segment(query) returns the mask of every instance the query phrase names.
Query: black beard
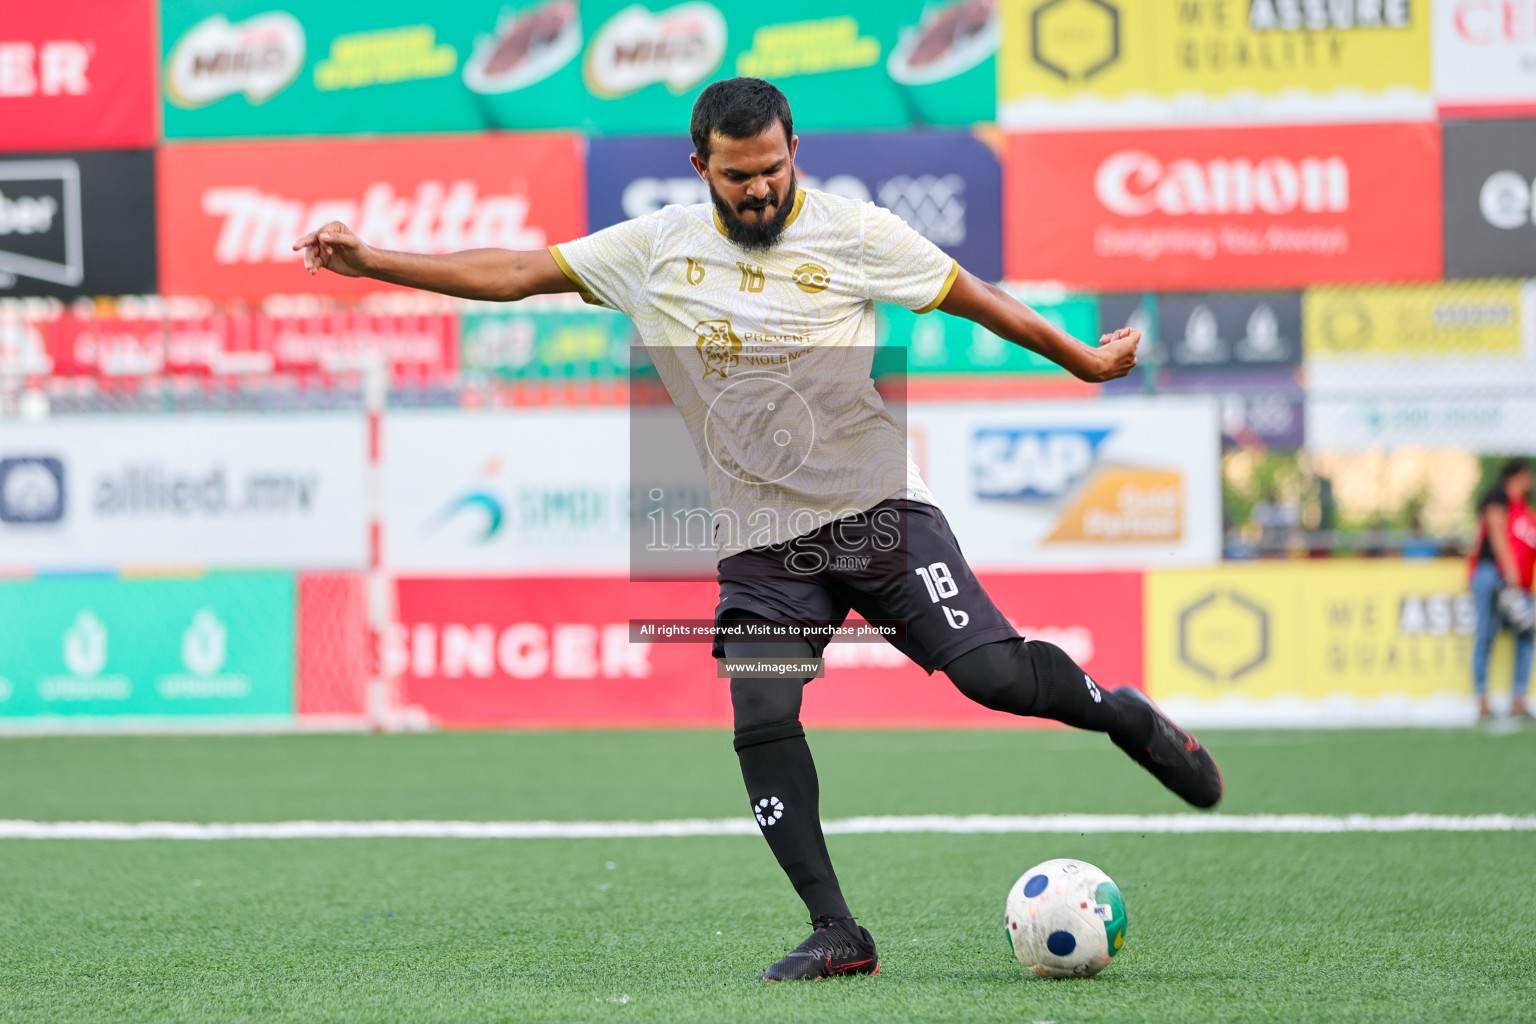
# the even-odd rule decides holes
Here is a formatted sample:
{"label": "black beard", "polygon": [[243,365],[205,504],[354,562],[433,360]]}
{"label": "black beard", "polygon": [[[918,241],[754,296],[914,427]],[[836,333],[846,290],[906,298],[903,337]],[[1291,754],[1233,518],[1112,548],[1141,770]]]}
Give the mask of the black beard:
{"label": "black beard", "polygon": [[768,249],[777,243],[784,230],[789,215],[792,210],[797,187],[796,177],[792,171],[787,193],[783,196],[771,194],[760,201],[749,201],[743,204],[743,209],[759,209],[771,204],[768,200],[775,200],[777,210],[771,219],[755,223],[750,223],[740,218],[728,202],[709,184],[709,194],[731,241],[741,247],[751,250]]}

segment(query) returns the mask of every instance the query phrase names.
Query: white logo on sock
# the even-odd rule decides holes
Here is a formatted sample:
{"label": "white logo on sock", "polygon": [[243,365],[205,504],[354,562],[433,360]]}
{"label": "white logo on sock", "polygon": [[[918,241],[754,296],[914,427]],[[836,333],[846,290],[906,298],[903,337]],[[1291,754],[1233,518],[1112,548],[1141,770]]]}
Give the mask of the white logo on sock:
{"label": "white logo on sock", "polygon": [[1085,674],[1084,680],[1095,703],[1102,703],[1101,691],[1095,682],[1090,677]]}
{"label": "white logo on sock", "polygon": [[760,826],[767,827],[773,825],[783,817],[784,805],[777,796],[760,799],[754,808],[755,817]]}
{"label": "white logo on sock", "polygon": [[962,629],[968,625],[969,619],[968,613],[959,609],[952,609],[948,606],[942,606],[949,624],[951,628],[958,629]]}

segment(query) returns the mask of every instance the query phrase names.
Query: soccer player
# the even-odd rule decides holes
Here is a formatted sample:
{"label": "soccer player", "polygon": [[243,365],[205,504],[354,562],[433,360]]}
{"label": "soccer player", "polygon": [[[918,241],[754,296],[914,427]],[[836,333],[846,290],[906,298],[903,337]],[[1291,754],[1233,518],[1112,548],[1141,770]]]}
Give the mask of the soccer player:
{"label": "soccer player", "polygon": [[[1122,328],[1091,346],[1080,343],[999,289],[978,280],[888,210],[796,186],[792,116],[784,94],[765,80],[735,77],[704,89],[692,113],[693,166],[708,187],[712,204],[672,207],[539,251],[474,250],[433,256],[376,250],[334,222],[297,241],[310,274],[324,269],[472,299],[512,301],[540,293],[572,292],[630,315],[693,438],[708,480],[719,552],[716,658],[818,657],[826,635],[748,639],[742,621],[817,629],[857,611],[867,620],[905,623],[894,645],[929,673],[941,669],[966,696],[989,708],[1101,732],[1189,804],[1206,809],[1222,798],[1223,783],[1211,754],[1133,689],[1103,689],[1055,644],[1020,637],[984,592],[905,448],[905,438],[871,381],[875,300],[962,316],[1094,383],[1123,376],[1135,365],[1139,332]],[[804,679],[741,677],[730,679],[736,751],[754,815],[773,853],[809,911],[814,932],[800,947],[766,969],[768,981],[872,973],[879,967],[875,944],[845,902],[822,835],[817,775],[799,718]]]}

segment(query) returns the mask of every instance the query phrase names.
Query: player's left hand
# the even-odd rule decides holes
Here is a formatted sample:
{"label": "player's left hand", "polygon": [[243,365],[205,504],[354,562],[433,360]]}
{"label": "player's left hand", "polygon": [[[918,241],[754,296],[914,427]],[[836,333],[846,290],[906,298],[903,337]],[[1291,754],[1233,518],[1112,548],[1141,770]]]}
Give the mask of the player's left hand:
{"label": "player's left hand", "polygon": [[1137,348],[1141,339],[1141,332],[1135,328],[1123,327],[1111,333],[1101,336],[1097,350],[1099,367],[1093,378],[1096,383],[1126,376],[1137,364]]}

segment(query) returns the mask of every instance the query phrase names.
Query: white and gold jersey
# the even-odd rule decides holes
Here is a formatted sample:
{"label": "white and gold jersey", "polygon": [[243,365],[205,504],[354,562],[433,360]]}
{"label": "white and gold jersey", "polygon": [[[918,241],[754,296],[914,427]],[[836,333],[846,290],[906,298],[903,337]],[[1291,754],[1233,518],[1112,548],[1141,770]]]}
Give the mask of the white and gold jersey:
{"label": "white and gold jersey", "polygon": [[956,262],[887,209],[813,190],[798,190],[779,242],[765,250],[747,250],[730,241],[712,205],[672,206],[549,249],[561,268],[587,298],[631,316],[663,381],[689,430],[708,481],[720,559],[741,550],[781,542],[896,496],[934,502],[907,450],[903,430],[887,411],[869,376],[877,334],[873,303],[880,300],[925,313],[941,304],[960,271]]}

